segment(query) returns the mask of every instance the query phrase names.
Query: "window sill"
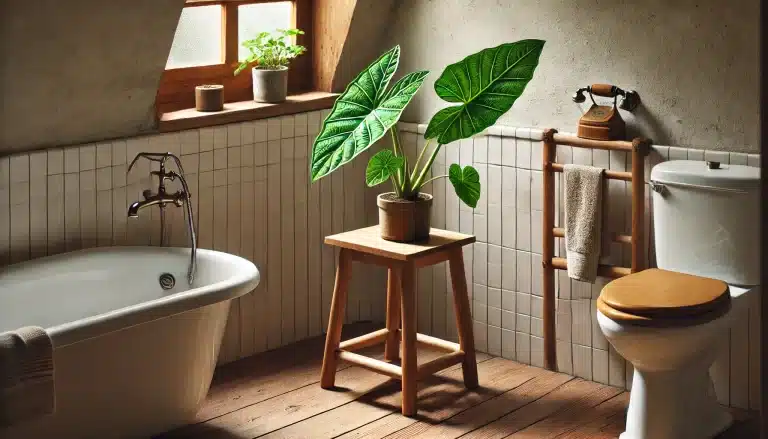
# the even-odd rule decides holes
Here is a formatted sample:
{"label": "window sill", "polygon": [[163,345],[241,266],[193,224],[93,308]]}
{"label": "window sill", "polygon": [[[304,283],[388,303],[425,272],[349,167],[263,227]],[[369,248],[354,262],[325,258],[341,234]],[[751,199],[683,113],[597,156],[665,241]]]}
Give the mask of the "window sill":
{"label": "window sill", "polygon": [[215,112],[198,112],[194,108],[165,113],[161,115],[158,124],[159,131],[164,132],[177,131],[212,126],[261,119],[331,108],[339,94],[320,92],[308,92],[289,96],[285,102],[274,104],[261,103],[253,101],[248,101],[225,103],[223,111]]}

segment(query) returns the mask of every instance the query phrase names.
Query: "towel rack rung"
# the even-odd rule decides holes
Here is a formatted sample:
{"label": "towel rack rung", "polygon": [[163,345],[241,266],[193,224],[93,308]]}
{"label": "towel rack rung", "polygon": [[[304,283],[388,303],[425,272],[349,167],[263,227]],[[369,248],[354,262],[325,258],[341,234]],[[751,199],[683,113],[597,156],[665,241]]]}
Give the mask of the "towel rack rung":
{"label": "towel rack rung", "polygon": [[[632,172],[627,172],[619,171],[605,170],[604,174],[607,179],[619,180],[628,181],[632,181]],[[551,170],[555,172],[562,173],[565,165],[557,163],[550,163]]]}
{"label": "towel rack rung", "polygon": [[[632,237],[629,235],[615,234],[611,237],[613,242],[627,244],[632,244]],[[557,228],[553,228],[553,236],[557,238],[565,238],[565,232],[564,228],[559,228],[555,227]]]}
{"label": "towel rack rung", "polygon": [[596,140],[581,138],[567,134],[555,132],[553,136],[554,143],[560,145],[564,145],[583,148],[607,150],[614,150],[632,152],[633,150],[633,142],[629,141],[623,141],[619,140],[609,141]]}
{"label": "towel rack rung", "polygon": [[[606,265],[600,264],[598,267],[598,276],[613,278],[619,278],[631,274],[631,268],[618,266]],[[551,266],[556,269],[567,270],[568,266],[566,258],[552,258],[551,262]]]}

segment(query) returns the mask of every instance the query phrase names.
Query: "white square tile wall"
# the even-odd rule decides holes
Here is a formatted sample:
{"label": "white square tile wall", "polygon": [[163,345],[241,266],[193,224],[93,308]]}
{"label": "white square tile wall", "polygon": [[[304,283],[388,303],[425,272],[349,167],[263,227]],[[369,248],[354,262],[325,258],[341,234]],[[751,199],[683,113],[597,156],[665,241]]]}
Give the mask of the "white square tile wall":
{"label": "white square tile wall", "polygon": [[[126,205],[139,198],[144,188],[154,188],[147,163],[141,162],[126,176],[127,163],[140,151],[170,151],[180,154],[193,194],[192,202],[201,247],[219,249],[246,257],[258,265],[263,277],[258,289],[233,303],[219,362],[226,362],[322,333],[328,320],[337,254],[321,242],[326,235],[378,223],[375,197],[383,189],[364,186],[365,165],[379,145],[331,176],[311,185],[308,180],[308,161],[314,139],[328,110],[263,120],[14,155],[0,158],[0,265],[81,248],[109,245],[158,245],[159,215],[151,211],[135,220],[126,219]],[[437,156],[432,173],[443,176],[451,163],[472,164],[481,173],[482,197],[474,212],[462,204],[446,179],[435,180],[427,189],[434,195],[433,226],[475,234],[479,241],[464,251],[478,349],[538,367],[543,364],[543,331],[541,289],[541,220],[542,216],[541,129],[495,127],[486,135],[445,146]],[[571,281],[563,271],[556,272],[556,322],[558,370],[615,386],[631,386],[631,367],[607,344],[594,320],[594,302],[605,279],[596,285]],[[722,403],[744,408],[757,406],[758,344],[745,340],[757,340],[759,322],[756,304],[751,304],[748,319],[733,328],[729,344],[712,369],[718,395]],[[445,263],[418,272],[418,331],[457,340],[449,272]],[[376,267],[356,267],[351,286],[346,321],[384,321],[386,271]],[[710,160],[759,166],[759,155],[656,146],[650,162],[680,159]],[[559,163],[580,163],[623,170],[627,167],[627,154],[558,147]],[[612,206],[606,225],[617,232],[628,229],[628,190],[624,182],[612,182],[609,190]],[[400,124],[405,151],[414,156],[423,144],[425,125]],[[170,244],[186,246],[183,215],[172,208],[169,216]],[[626,262],[627,253],[619,247],[611,248],[610,262]],[[558,200],[562,200],[562,186],[557,178]],[[558,207],[555,221],[562,223],[562,213]]]}

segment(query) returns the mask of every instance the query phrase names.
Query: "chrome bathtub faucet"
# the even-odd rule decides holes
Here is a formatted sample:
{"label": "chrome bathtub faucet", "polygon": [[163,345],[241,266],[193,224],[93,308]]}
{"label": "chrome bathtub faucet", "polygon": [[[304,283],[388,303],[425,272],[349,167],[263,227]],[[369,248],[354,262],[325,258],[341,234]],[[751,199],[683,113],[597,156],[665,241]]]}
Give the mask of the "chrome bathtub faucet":
{"label": "chrome bathtub faucet", "polygon": [[[196,272],[196,256],[197,244],[194,226],[194,220],[190,200],[191,196],[181,163],[178,157],[171,153],[155,153],[139,152],[128,167],[127,173],[129,173],[135,164],[141,157],[150,161],[159,163],[159,170],[149,173],[158,177],[158,185],[157,194],[148,189],[143,191],[144,200],[133,202],[128,209],[128,217],[138,217],[139,210],[156,205],[160,208],[161,230],[161,246],[165,246],[165,206],[169,204],[179,207],[186,206],[186,212],[185,216],[188,234],[190,239],[191,255],[187,274],[188,282],[191,286]],[[178,178],[183,188],[173,193],[167,193],[165,185],[166,181],[174,181]],[[172,170],[166,170],[166,161],[172,159],[178,169],[178,173]]]}

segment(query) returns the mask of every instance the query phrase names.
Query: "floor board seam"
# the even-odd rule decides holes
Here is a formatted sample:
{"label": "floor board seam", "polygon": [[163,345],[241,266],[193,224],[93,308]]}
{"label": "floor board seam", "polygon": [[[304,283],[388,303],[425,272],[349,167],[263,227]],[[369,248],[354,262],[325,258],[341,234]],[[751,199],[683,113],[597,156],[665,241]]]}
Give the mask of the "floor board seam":
{"label": "floor board seam", "polygon": [[[544,422],[556,416],[573,408],[566,405],[552,413],[547,415],[542,418],[535,421],[505,436],[500,439],[505,439],[510,437],[515,434],[523,431],[539,423]],[[589,409],[593,409],[605,402],[621,394],[621,392],[607,397],[599,401],[593,405],[589,406]],[[570,432],[574,429],[584,425],[583,423],[577,423],[570,429],[564,433]],[[606,387],[612,387],[607,385],[606,385]],[[553,392],[549,392],[548,394]]]}
{"label": "floor board seam", "polygon": [[[481,402],[481,404],[491,400],[503,394],[513,390],[536,378],[535,375],[527,380],[512,388],[504,392],[501,392]],[[475,407],[480,404],[469,406],[436,423],[431,425],[439,425],[460,414]],[[390,433],[386,436],[384,438],[392,436],[422,421],[411,418],[413,422],[406,426]],[[393,412],[374,421],[365,424],[359,427],[330,439],[334,439],[343,435],[362,428],[385,417],[398,414],[397,412]],[[490,357],[494,359],[499,357]]]}
{"label": "floor board seam", "polygon": [[[472,429],[455,438],[458,439],[466,436],[477,430],[493,423],[513,413],[518,411],[531,404],[543,398],[577,378],[572,376],[571,375],[570,379],[564,382],[553,388],[548,392],[538,397],[533,399],[518,407],[511,411],[507,412],[500,416],[482,425]],[[493,399],[500,397],[509,392],[504,392],[492,398],[482,403],[484,403]]]}
{"label": "floor board seam", "polygon": [[279,394],[276,394],[270,397],[265,399],[242,407],[233,411],[213,417],[205,421],[192,424],[190,424],[186,427],[192,427],[190,426],[205,424],[211,421],[237,412],[269,401],[292,392],[294,392],[319,383],[319,379],[317,382],[307,384]]}
{"label": "floor board seam", "polygon": [[[355,402],[358,402],[360,398],[366,395],[368,393],[364,393],[342,404],[327,409],[292,423],[249,439],[256,439],[279,431],[305,421],[345,406]],[[349,430],[335,437],[343,435],[376,421],[397,412],[393,411],[362,426]],[[460,368],[462,364],[456,364],[439,372],[455,370]],[[319,378],[318,381],[312,384],[309,384],[284,393],[285,394],[319,383]],[[487,358],[477,361],[478,364],[485,362],[498,357],[488,356]],[[250,405],[234,411],[230,413],[245,409],[248,407],[256,405],[268,400],[264,400]],[[394,379],[389,379],[391,380],[381,384],[380,386],[388,383],[399,381]],[[358,367],[347,363],[347,368],[354,367]]]}
{"label": "floor board seam", "polygon": [[[269,400],[320,382],[319,376],[316,381],[306,385],[297,387],[256,402],[247,405],[203,420],[198,420],[187,425],[187,427],[206,423],[210,421]],[[265,357],[282,353],[288,351],[289,346],[283,346],[275,349],[262,352],[256,355],[238,360],[239,361],[255,361],[255,357],[261,356]],[[358,332],[363,334],[372,323],[367,322],[357,322],[350,325],[355,327],[351,329],[351,334],[354,338]],[[305,365],[312,361],[312,357],[305,360],[286,365],[285,367],[295,367]],[[347,363],[342,363],[337,369],[337,373],[353,366]],[[312,338],[307,338],[296,342],[294,344],[309,344],[313,342]],[[315,342],[323,342],[325,334],[313,338]],[[226,373],[226,367],[235,363],[230,363],[221,368],[217,368],[217,371],[222,370],[220,373]],[[317,368],[319,370],[322,363],[318,361]]]}

